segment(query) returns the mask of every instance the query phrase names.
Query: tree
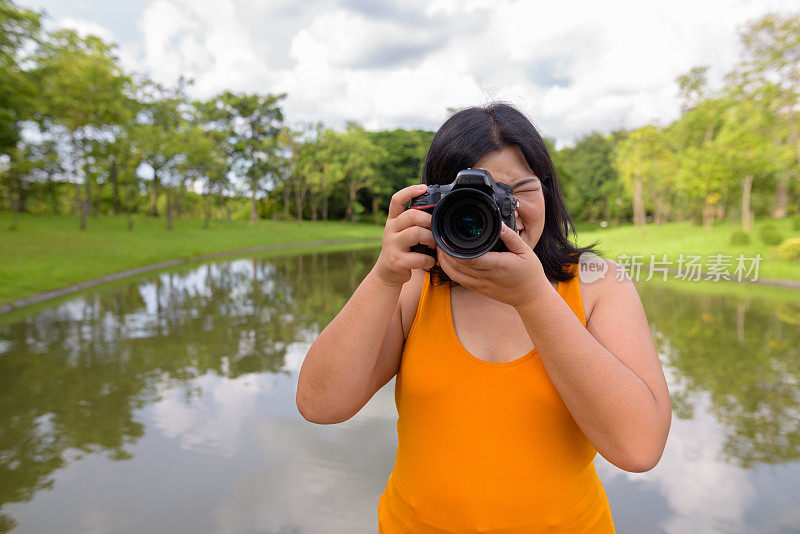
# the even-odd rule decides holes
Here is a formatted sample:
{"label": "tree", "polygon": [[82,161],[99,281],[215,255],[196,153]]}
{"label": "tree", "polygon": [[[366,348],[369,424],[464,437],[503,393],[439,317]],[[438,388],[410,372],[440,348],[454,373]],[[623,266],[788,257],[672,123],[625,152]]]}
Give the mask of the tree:
{"label": "tree", "polygon": [[633,198],[634,222],[637,226],[645,225],[645,190],[650,192],[650,199],[655,203],[656,221],[661,222],[666,216],[667,197],[671,190],[674,172],[673,161],[673,154],[664,131],[653,126],[645,126],[634,131],[618,145],[615,155],[615,166]]}
{"label": "tree", "polygon": [[237,94],[227,91],[207,101],[205,111],[215,128],[225,132],[228,164],[232,175],[247,186],[251,200],[251,225],[258,221],[257,199],[262,190],[267,186],[270,177],[274,178],[280,164],[281,150],[278,140],[283,120],[283,114],[279,105],[286,95]]}
{"label": "tree", "polygon": [[574,147],[563,149],[557,153],[567,173],[564,180],[573,189],[570,208],[577,218],[593,220],[598,218],[610,219],[616,200],[621,192],[619,187],[612,187],[619,184],[619,176],[613,164],[615,145],[612,137],[593,132],[577,141]]}
{"label": "tree", "polygon": [[172,206],[171,197],[171,184],[167,182],[183,154],[183,135],[188,123],[181,108],[185,103],[184,88],[186,81],[181,78],[175,88],[167,88],[149,81],[144,81],[140,87],[140,111],[131,132],[134,144],[141,153],[143,162],[150,166],[153,174],[150,193],[151,199],[150,214],[154,217],[158,216],[157,202],[159,189],[165,180],[164,189],[167,196],[167,226],[171,227]]}
{"label": "tree", "polygon": [[321,123],[317,129],[317,139],[313,157],[318,167],[310,176],[312,194],[318,193],[322,199],[321,212],[323,221],[327,221],[329,214],[328,200],[331,190],[342,182],[344,178],[344,169],[337,162],[336,157],[339,140],[339,134],[332,130],[321,130]]}
{"label": "tree", "polygon": [[[695,209],[699,206],[704,227],[709,231],[716,217],[724,211],[730,186],[731,177],[726,165],[726,156],[722,153],[720,143],[715,141],[725,122],[725,112],[734,104],[730,98],[720,95],[707,95],[704,88],[696,91],[702,100],[689,101],[685,103],[687,109],[678,120],[672,123],[666,130],[670,144],[675,152],[675,166],[676,190],[686,205]],[[695,89],[699,82],[695,79]]]}
{"label": "tree", "polygon": [[0,94],[0,154],[8,155],[20,139],[20,123],[31,118],[31,112],[38,99],[37,91],[38,87],[31,79],[28,72],[20,66],[28,57],[25,51],[38,41],[41,24],[41,14],[18,6],[8,0],[0,0],[0,86],[2,90]]}
{"label": "tree", "polygon": [[204,224],[204,228],[208,228],[211,215],[211,194],[220,193],[227,181],[227,167],[224,150],[220,145],[219,131],[207,130],[202,125],[195,122],[186,129],[185,152],[185,158],[177,168],[183,179],[202,184]]}
{"label": "tree", "polygon": [[380,160],[386,156],[385,150],[372,143],[364,129],[358,125],[350,123],[344,132],[334,132],[330,134],[330,147],[332,152],[327,173],[340,176],[347,190],[348,203],[346,209],[346,219],[354,223],[356,195],[362,188],[370,186],[374,183],[377,175],[377,168]]}
{"label": "tree", "polygon": [[[797,168],[800,164],[800,110],[797,106],[800,102],[800,14],[782,15],[773,12],[747,25],[741,36],[741,41],[744,48],[744,59],[732,74],[731,78],[741,91],[755,99],[772,99],[776,115],[786,126],[786,136],[777,143],[780,147],[791,153],[796,164],[792,172],[796,178],[800,178]],[[772,213],[773,217],[783,217],[788,213],[789,197],[788,173],[781,173],[776,184],[775,205]]]}
{"label": "tree", "polygon": [[676,80],[679,86],[679,95],[683,101],[682,112],[685,112],[694,107],[700,102],[706,99],[707,87],[707,78],[708,66],[694,67],[687,73],[678,77]]}
{"label": "tree", "polygon": [[380,211],[386,214],[393,193],[410,185],[421,183],[422,165],[434,132],[422,130],[410,130],[396,129],[387,131],[367,132],[369,139],[377,146],[382,148],[384,152],[377,165],[377,173],[374,185],[369,189],[369,193],[373,215]]}
{"label": "tree", "polygon": [[83,197],[76,181],[76,196],[81,206],[81,229],[85,229],[92,202],[91,180],[87,173],[86,151],[91,140],[100,138],[103,134],[102,130],[110,124],[119,124],[128,121],[132,107],[129,96],[131,79],[123,73],[114,52],[115,46],[104,43],[99,37],[90,35],[82,39],[74,30],[60,30],[50,34],[48,39],[42,43],[36,55],[37,66],[33,74],[41,92],[42,97],[47,104],[46,109],[37,111],[40,123],[63,128],[66,132],[71,153],[70,170],[77,179],[83,178],[85,193]]}
{"label": "tree", "polygon": [[754,180],[761,181],[770,175],[780,171],[780,162],[776,161],[770,137],[775,125],[775,116],[763,105],[763,101],[743,99],[726,110],[724,123],[717,138],[713,141],[712,154],[719,154],[732,183],[740,182],[741,190],[741,218],[742,230],[749,233],[752,228],[751,196]]}

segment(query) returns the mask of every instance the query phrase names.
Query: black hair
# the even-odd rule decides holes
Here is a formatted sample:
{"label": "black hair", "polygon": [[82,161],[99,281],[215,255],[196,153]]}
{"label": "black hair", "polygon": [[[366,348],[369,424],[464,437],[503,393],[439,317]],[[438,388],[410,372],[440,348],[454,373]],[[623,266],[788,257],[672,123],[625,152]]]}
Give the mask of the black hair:
{"label": "black hair", "polygon": [[[422,183],[430,185],[451,183],[459,171],[473,166],[487,154],[511,146],[517,146],[530,168],[541,181],[545,205],[545,220],[542,234],[534,249],[548,279],[562,282],[572,278],[571,265],[577,263],[582,252],[592,252],[599,255],[596,250],[597,242],[585,247],[577,247],[569,241],[569,233],[576,234],[573,221],[564,203],[556,170],[544,141],[532,123],[518,110],[510,104],[499,102],[483,107],[470,107],[456,113],[446,120],[435,134],[424,160],[422,171]],[[424,270],[431,274],[431,282],[437,285],[448,283],[452,286],[459,285],[446,275],[439,264]]]}

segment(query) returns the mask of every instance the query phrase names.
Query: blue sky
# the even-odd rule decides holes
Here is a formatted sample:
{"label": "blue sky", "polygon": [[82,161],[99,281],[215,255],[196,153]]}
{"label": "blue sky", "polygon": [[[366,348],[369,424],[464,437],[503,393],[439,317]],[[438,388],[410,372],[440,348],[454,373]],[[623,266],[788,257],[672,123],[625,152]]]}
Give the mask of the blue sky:
{"label": "blue sky", "polygon": [[483,104],[496,99],[508,100],[524,110],[545,135],[555,138],[559,147],[593,131],[605,132],[652,123],[665,124],[677,118],[680,109],[675,78],[694,66],[709,65],[712,82],[717,84],[739,59],[738,32],[743,24],[768,12],[799,10],[797,1],[676,0],[662,3],[627,0],[600,2],[542,2],[494,0],[415,0],[378,2],[370,0],[228,0],[127,0],[120,2],[93,0],[20,0],[21,5],[48,12],[47,27],[69,27],[118,43],[120,57],[127,70],[144,72],[159,82],[171,84],[182,74],[196,80],[189,93],[204,98],[222,90],[288,93],[284,108],[289,122],[320,120],[335,128],[352,119],[371,129],[400,127],[436,129],[446,116],[447,108]]}

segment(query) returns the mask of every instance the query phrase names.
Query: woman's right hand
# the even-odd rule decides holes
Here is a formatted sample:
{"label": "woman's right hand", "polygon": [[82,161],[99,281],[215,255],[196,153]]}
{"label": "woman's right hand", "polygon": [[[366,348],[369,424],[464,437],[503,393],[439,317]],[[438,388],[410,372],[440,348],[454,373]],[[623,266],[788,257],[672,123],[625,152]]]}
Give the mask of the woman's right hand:
{"label": "woman's right hand", "polygon": [[432,214],[419,209],[405,209],[405,204],[425,192],[428,187],[424,184],[417,184],[397,191],[391,198],[386,225],[383,233],[382,248],[375,266],[376,274],[388,285],[400,287],[411,278],[411,269],[432,268],[435,264],[435,258],[418,252],[411,252],[410,248],[419,243],[435,249],[435,241],[430,227]]}

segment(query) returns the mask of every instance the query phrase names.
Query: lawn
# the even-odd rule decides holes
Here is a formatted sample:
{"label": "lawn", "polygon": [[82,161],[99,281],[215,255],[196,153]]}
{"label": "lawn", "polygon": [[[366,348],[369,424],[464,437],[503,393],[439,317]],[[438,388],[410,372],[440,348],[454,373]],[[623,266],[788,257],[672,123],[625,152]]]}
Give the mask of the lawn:
{"label": "lawn", "polygon": [[103,275],[173,259],[189,258],[205,254],[286,243],[298,243],[321,240],[368,239],[379,247],[383,228],[373,224],[353,224],[345,222],[305,222],[263,220],[251,228],[246,220],[212,221],[208,229],[204,229],[202,219],[175,219],[173,230],[166,230],[165,220],[143,216],[135,219],[133,231],[128,231],[125,217],[107,217],[89,218],[87,231],[79,231],[79,221],[72,217],[43,215],[20,217],[19,230],[11,231],[11,216],[9,212],[0,212],[0,304],[40,292],[90,280]]}
{"label": "lawn", "polygon": [[[134,230],[128,232],[125,217],[90,218],[88,230],[80,232],[77,219],[64,216],[22,215],[18,230],[10,231],[11,215],[7,211],[0,214],[0,304],[48,290],[86,281],[108,274],[173,259],[184,259],[207,254],[263,246],[324,240],[355,239],[366,240],[379,247],[383,228],[373,224],[354,224],[343,222],[303,222],[262,220],[253,228],[245,221],[213,221],[208,229],[204,229],[202,220],[176,218],[173,230],[166,230],[164,220],[142,216],[135,219]],[[712,253],[734,257],[742,252],[747,259],[761,254],[758,273],[759,278],[800,280],[800,263],[781,259],[759,238],[759,228],[767,223],[775,225],[783,238],[800,237],[800,230],[794,230],[789,218],[781,220],[758,220],[748,245],[730,245],[730,236],[738,227],[726,222],[717,223],[710,233],[698,226],[683,222],[637,228],[631,225],[604,229],[582,224],[577,240],[581,245],[598,239],[603,256],[617,260],[621,254],[642,255],[643,275],[652,253],[660,261],[662,254],[667,254],[672,268],[676,268],[679,255],[700,255],[704,263]]]}
{"label": "lawn", "polygon": [[[720,254],[729,256],[735,266],[735,257],[742,253],[745,259],[754,258],[759,253],[762,258],[758,264],[758,278],[800,280],[800,262],[782,259],[775,253],[775,248],[762,243],[759,233],[761,227],[768,224],[774,225],[783,239],[800,237],[800,229],[794,229],[791,218],[776,220],[764,218],[756,221],[750,236],[750,243],[746,245],[731,245],[731,234],[741,228],[727,222],[718,222],[709,233],[702,227],[686,222],[676,222],[657,225],[648,224],[643,228],[627,225],[615,228],[588,228],[584,224],[578,234],[578,242],[581,246],[597,240],[603,257],[616,259],[621,255],[643,255],[637,261],[643,262],[642,275],[650,262],[650,255],[654,253],[656,261],[661,261],[663,254],[667,254],[668,268],[677,269],[679,256],[683,253],[685,260],[691,255],[702,256],[700,263],[707,263],[711,255]],[[733,273],[733,264],[728,271]]]}

